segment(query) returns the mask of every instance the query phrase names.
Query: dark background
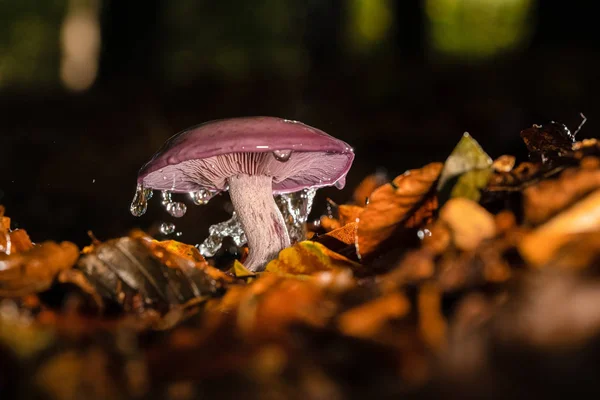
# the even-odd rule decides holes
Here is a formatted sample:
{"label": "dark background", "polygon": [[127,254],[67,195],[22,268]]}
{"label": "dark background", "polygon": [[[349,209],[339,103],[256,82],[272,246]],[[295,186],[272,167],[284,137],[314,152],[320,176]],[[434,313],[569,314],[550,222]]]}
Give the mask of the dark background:
{"label": "dark background", "polygon": [[[0,0],[0,200],[16,226],[26,228],[34,241],[71,240],[81,245],[88,243],[87,229],[103,240],[123,234],[135,226],[150,229],[159,222],[172,220],[154,198],[145,217],[135,218],[128,213],[138,169],[168,137],[186,127],[217,118],[253,115],[271,115],[304,121],[352,144],[357,156],[345,190],[321,189],[315,208],[323,211],[325,197],[345,202],[354,186],[366,175],[382,167],[392,176],[446,157],[465,130],[471,133],[494,158],[507,152],[526,158],[518,131],[534,124],[556,119],[575,129],[583,112],[589,119],[579,137],[594,136],[600,124],[598,72],[600,68],[596,14],[592,3],[524,0],[438,0],[416,1],[369,0],[137,1],[110,0]],[[197,244],[206,235],[208,225],[228,218],[224,199],[215,199],[207,206],[195,207],[188,201],[188,215],[175,221],[184,241]]]}

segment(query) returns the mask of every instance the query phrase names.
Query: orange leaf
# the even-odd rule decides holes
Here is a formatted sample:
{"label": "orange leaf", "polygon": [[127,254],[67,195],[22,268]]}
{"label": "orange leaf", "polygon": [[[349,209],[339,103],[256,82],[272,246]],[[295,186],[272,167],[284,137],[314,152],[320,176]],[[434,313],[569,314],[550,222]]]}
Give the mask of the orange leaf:
{"label": "orange leaf", "polygon": [[314,239],[314,241],[322,244],[331,249],[330,244],[338,243],[340,242],[346,245],[354,245],[356,240],[356,234],[357,222],[351,222],[337,229],[331,231]]}
{"label": "orange leaf", "polygon": [[366,200],[370,197],[374,190],[386,183],[388,179],[385,173],[381,172],[377,172],[368,176],[358,185],[353,194],[353,199],[355,204],[360,205],[366,205]]}
{"label": "orange leaf", "polygon": [[347,335],[365,338],[370,338],[376,335],[380,330],[389,320],[404,317],[410,310],[410,302],[402,293],[394,292],[385,296],[359,306],[343,313],[338,320],[338,326],[341,331]]}
{"label": "orange leaf", "polygon": [[166,240],[164,241],[158,241],[157,245],[172,253],[176,254],[182,257],[186,258],[195,262],[205,262],[204,258],[195,246],[190,245],[173,240]]}
{"label": "orange leaf", "polygon": [[350,223],[356,222],[356,221],[364,210],[366,208],[353,205],[339,205],[338,210],[339,220],[342,226],[346,225]]}
{"label": "orange leaf", "polygon": [[26,251],[30,249],[34,246],[29,237],[26,231],[22,229],[17,229],[10,232],[11,248],[11,252],[14,253]]}
{"label": "orange leaf", "polygon": [[320,219],[320,224],[322,228],[326,231],[332,231],[340,228],[342,226],[341,225],[340,221],[332,217],[326,216],[322,216]]}
{"label": "orange leaf", "polygon": [[0,253],[0,296],[21,296],[45,290],[50,286],[56,275],[61,271],[71,268],[76,262],[79,256],[79,250],[75,244],[68,242],[57,243],[53,242],[44,242],[26,251],[9,255]]}
{"label": "orange leaf", "polygon": [[437,202],[432,193],[432,187],[438,178],[443,167],[443,163],[431,163],[420,169],[412,170],[395,178],[391,184],[387,184],[374,191],[367,206],[360,216],[357,232],[357,250],[361,256],[371,253],[384,241],[390,237],[399,224],[408,227],[416,227],[430,218],[437,206]]}

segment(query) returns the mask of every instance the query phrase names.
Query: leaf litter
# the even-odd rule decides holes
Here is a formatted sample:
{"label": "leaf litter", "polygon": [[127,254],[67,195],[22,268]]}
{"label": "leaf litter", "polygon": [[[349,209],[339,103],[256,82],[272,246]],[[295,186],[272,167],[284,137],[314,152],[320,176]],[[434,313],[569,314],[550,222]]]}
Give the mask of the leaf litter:
{"label": "leaf litter", "polygon": [[[594,350],[600,336],[598,312],[600,241],[600,146],[593,138],[577,142],[565,127],[556,123],[526,129],[520,134],[532,157],[519,163],[509,154],[492,159],[470,135],[464,135],[444,163],[431,163],[390,180],[381,170],[365,178],[345,204],[330,203],[319,224],[306,224],[308,238],[285,249],[258,274],[244,268],[245,248],[233,262],[205,259],[195,247],[174,240],[158,241],[138,229],[124,237],[100,241],[96,239],[81,251],[71,242],[32,242],[24,229],[14,230],[0,206],[0,368],[0,392],[8,398],[87,399],[190,399],[223,398],[322,399],[462,396],[527,398],[561,391],[566,384],[570,395],[599,393],[598,385],[575,372],[596,365],[600,356]],[[548,363],[565,368],[544,368]]]}

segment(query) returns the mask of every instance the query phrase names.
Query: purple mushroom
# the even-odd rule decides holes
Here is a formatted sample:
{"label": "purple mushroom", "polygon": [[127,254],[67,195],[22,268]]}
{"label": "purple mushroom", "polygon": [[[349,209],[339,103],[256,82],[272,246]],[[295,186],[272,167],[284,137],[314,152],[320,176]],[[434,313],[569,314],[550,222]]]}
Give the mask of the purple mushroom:
{"label": "purple mushroom", "polygon": [[229,190],[231,200],[246,234],[249,247],[249,255],[244,265],[250,270],[259,271],[284,248],[291,244],[282,215],[275,203],[273,195],[298,191],[307,188],[316,188],[333,185],[341,189],[345,183],[345,178],[354,158],[353,150],[348,144],[332,137],[322,131],[299,122],[272,117],[246,117],[211,121],[191,128],[172,136],[138,173],[138,192],[142,199],[148,196],[149,190],[160,190],[178,193],[190,193],[194,198],[194,193],[207,190],[214,192]]}

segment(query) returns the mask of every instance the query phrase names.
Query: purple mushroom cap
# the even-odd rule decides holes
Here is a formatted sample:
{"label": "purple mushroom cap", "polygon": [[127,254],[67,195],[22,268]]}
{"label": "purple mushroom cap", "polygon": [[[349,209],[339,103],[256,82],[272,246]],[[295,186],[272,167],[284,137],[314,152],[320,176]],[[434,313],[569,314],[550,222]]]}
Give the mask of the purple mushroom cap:
{"label": "purple mushroom cap", "polygon": [[305,188],[335,185],[341,189],[345,183],[345,178],[354,158],[353,150],[348,144],[331,136],[320,130],[296,121],[272,117],[244,117],[211,121],[183,131],[171,137],[155,155],[139,170],[138,181],[147,188],[177,192],[189,192],[205,189],[217,191],[227,190],[227,178],[236,174],[263,175],[272,177],[273,194],[294,192]]}

